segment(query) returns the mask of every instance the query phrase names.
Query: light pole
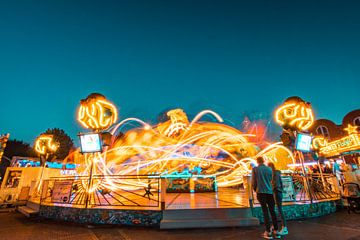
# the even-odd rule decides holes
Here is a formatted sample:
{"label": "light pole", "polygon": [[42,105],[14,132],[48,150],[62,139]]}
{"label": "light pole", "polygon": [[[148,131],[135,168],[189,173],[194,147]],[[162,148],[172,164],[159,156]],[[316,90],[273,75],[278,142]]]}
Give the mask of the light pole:
{"label": "light pole", "polygon": [[[308,130],[312,125],[314,121],[314,116],[312,108],[310,103],[305,101],[299,97],[294,96],[286,99],[283,104],[276,109],[275,114],[275,119],[278,124],[283,127],[283,132],[281,136],[283,142],[285,146],[289,146],[293,149],[295,154],[300,162],[304,177],[304,186],[307,190],[311,203],[312,201],[312,195],[310,186],[304,163],[304,157],[303,153],[304,149],[298,149],[294,144],[295,138],[297,142],[298,140],[299,134]],[[309,149],[311,145],[311,140],[310,142]]]}
{"label": "light pole", "polygon": [[118,113],[116,107],[103,96],[103,95],[96,93],[91,93],[87,98],[80,100],[80,106],[77,113],[77,120],[84,128],[92,130],[92,133],[84,134],[79,134],[81,143],[81,152],[84,154],[90,154],[93,156],[90,160],[89,178],[85,202],[85,206],[87,209],[89,197],[92,184],[92,180],[94,172],[94,161],[96,157],[95,153],[101,152],[102,150],[101,138],[102,132],[110,127],[117,121],[117,117]]}

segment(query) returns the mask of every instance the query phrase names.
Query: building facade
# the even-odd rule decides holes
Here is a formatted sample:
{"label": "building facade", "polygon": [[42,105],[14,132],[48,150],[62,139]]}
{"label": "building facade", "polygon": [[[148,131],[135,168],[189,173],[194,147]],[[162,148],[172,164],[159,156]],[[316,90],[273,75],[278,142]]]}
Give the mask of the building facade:
{"label": "building facade", "polygon": [[[314,136],[318,137],[322,137],[327,140],[327,145],[332,145],[332,149],[338,148],[337,154],[334,154],[334,156],[329,155],[326,157],[341,157],[348,163],[355,163],[359,164],[360,160],[360,145],[358,141],[357,133],[360,133],[360,109],[352,111],[345,115],[340,125],[335,124],[333,121],[326,119],[322,119],[316,120],[312,126],[309,130]],[[352,144],[352,146],[347,148],[343,145],[346,144]],[[351,134],[355,136],[355,141],[354,138],[350,138]],[[343,139],[345,141],[340,141]],[[349,140],[347,139],[349,136]]]}

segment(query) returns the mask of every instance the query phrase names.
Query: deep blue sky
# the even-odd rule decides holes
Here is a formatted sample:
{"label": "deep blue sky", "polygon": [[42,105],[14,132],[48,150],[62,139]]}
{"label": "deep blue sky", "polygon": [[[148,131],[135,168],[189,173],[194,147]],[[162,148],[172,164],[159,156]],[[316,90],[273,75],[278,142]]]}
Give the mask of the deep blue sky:
{"label": "deep blue sky", "polygon": [[338,124],[347,112],[360,107],[359,93],[360,79],[360,1],[245,1],[183,1],[78,1],[74,0],[48,1],[15,1],[0,2],[0,77],[2,102],[0,120],[0,133],[10,132],[11,137],[31,142],[41,132],[50,127],[61,127],[74,138],[81,129],[74,118],[80,100],[92,92],[99,92],[105,95],[120,108],[120,117],[138,117],[149,120],[154,119],[159,112],[170,107],[181,107],[192,113],[207,107],[212,108],[232,122],[239,123],[242,111],[258,110],[271,113],[287,96],[297,95],[312,103],[317,117],[333,119]]}

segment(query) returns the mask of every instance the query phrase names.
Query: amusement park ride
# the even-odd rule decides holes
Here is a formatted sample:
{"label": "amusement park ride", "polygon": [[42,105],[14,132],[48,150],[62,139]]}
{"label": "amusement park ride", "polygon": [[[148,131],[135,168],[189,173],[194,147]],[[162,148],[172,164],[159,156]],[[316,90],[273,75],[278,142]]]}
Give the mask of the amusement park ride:
{"label": "amusement park ride", "polygon": [[[158,175],[164,178],[189,176],[214,179],[218,187],[228,187],[243,184],[243,177],[251,172],[251,167],[256,165],[255,158],[262,155],[269,161],[273,161],[278,169],[286,169],[288,164],[295,162],[292,152],[280,142],[271,144],[267,143],[262,149],[250,140],[254,135],[244,133],[230,126],[223,124],[223,119],[216,113],[210,110],[205,110],[196,115],[191,121],[182,109],[174,109],[167,112],[168,121],[152,126],[137,118],[128,118],[116,123],[118,113],[115,106],[111,103],[101,94],[92,94],[82,100],[78,113],[78,120],[82,126],[93,132],[80,135],[82,141],[86,135],[94,136],[81,143],[83,149],[92,144],[96,149],[90,154],[85,152],[85,169],[78,169],[80,175]],[[309,126],[313,120],[311,108],[307,108],[300,103],[287,103],[277,111],[277,121],[286,124],[291,119],[290,125],[295,125],[304,130]],[[88,191],[92,192],[97,188],[104,188],[112,190],[117,189],[117,182],[109,178],[97,185],[93,185]],[[127,190],[143,188],[145,183],[135,180],[127,181]],[[123,134],[119,132],[122,126],[129,122],[137,122],[140,126],[130,130]],[[201,118],[207,114],[212,114],[218,122],[200,122]],[[106,147],[99,147],[101,142],[105,142]],[[106,137],[105,141],[101,141],[102,137]]]}
{"label": "amusement park ride", "polygon": [[[251,187],[249,181],[251,170],[256,164],[256,157],[261,156],[274,163],[277,169],[284,170],[283,183],[288,186],[285,195],[289,197],[287,201],[303,201],[309,196],[312,204],[312,198],[331,198],[338,196],[328,186],[323,176],[311,179],[311,184],[306,174],[302,152],[309,151],[313,137],[306,133],[314,120],[310,104],[297,97],[288,98],[275,112],[275,121],[283,127],[282,141],[273,143],[267,142],[251,133],[245,133],[224,123],[222,117],[214,111],[208,110],[201,111],[191,120],[182,109],[172,109],[166,113],[167,120],[151,125],[137,118],[128,118],[118,121],[118,112],[114,104],[109,101],[101,94],[93,93],[81,101],[76,118],[82,126],[90,131],[79,134],[81,148],[69,154],[64,163],[74,162],[75,168],[71,170],[64,170],[41,167],[17,168],[10,168],[5,177],[10,180],[3,181],[2,187],[4,194],[17,191],[17,195],[31,196],[27,205],[19,208],[24,214],[39,213],[41,217],[88,223],[97,223],[157,226],[164,228],[218,226],[239,226],[259,224],[259,220],[255,217]],[[41,135],[35,145],[37,152],[44,158],[49,158],[58,146],[49,135]],[[324,187],[321,195],[308,194],[312,185],[318,188],[320,178]],[[303,173],[289,173],[289,165],[301,163]],[[207,114],[212,115],[217,122],[201,121],[202,117]],[[17,185],[12,179],[23,183]],[[191,209],[191,211],[180,211],[182,209]],[[24,187],[28,192],[22,194]],[[19,180],[30,176],[27,180]],[[215,221],[218,216],[223,217]],[[180,209],[177,213],[174,209]]]}

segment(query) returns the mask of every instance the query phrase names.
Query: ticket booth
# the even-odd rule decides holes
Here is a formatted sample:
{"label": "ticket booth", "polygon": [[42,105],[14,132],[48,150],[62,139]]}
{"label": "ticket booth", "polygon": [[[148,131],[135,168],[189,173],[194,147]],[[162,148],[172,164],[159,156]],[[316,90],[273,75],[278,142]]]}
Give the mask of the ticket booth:
{"label": "ticket booth", "polygon": [[35,189],[41,177],[41,174],[43,174],[43,180],[52,177],[57,177],[61,176],[61,169],[50,168],[36,167],[8,167],[1,185],[0,194],[0,203],[11,204],[25,204]]}

